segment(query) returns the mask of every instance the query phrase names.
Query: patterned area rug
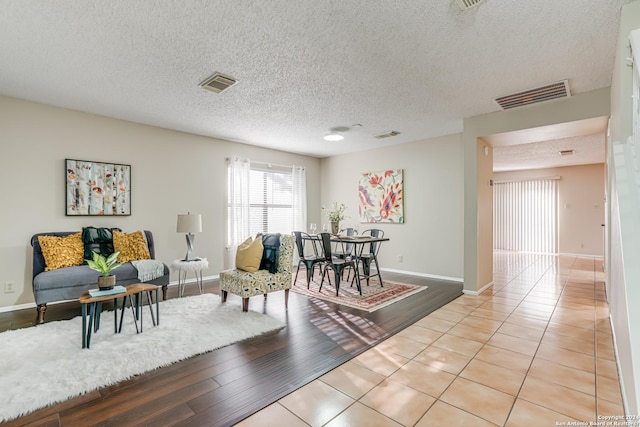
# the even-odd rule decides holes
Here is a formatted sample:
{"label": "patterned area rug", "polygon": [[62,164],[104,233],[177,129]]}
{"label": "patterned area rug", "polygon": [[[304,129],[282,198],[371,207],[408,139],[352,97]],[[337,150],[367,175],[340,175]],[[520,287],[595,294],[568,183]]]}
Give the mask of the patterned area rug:
{"label": "patterned area rug", "polygon": [[[319,291],[321,275],[316,272],[307,290],[306,275],[303,267],[299,272],[297,280],[290,289],[297,293],[365,311],[372,312],[387,306],[428,288],[427,286],[423,286],[396,282],[382,279],[384,286],[380,287],[380,282],[377,277],[370,279],[369,287],[364,280],[361,284],[362,290],[362,297],[358,292],[355,281],[351,287],[351,280],[341,280],[340,285],[339,296],[337,296],[333,277],[330,285],[325,277],[321,292]],[[293,277],[295,278],[296,270],[294,266]]]}

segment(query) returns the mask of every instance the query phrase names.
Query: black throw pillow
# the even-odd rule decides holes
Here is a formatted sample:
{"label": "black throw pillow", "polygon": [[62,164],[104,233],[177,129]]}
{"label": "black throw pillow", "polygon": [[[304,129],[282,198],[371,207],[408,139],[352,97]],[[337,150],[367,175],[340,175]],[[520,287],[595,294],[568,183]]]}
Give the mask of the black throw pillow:
{"label": "black throw pillow", "polygon": [[263,250],[263,254],[262,259],[260,264],[260,268],[268,271],[271,273],[277,273],[278,269],[279,254],[280,242],[280,233],[262,234]]}
{"label": "black throw pillow", "polygon": [[92,259],[93,255],[92,252],[95,252],[104,256],[107,257],[114,252],[112,232],[117,231],[121,232],[122,230],[118,228],[108,228],[88,226],[89,227],[83,227],[82,232],[82,238],[84,245],[84,259]]}

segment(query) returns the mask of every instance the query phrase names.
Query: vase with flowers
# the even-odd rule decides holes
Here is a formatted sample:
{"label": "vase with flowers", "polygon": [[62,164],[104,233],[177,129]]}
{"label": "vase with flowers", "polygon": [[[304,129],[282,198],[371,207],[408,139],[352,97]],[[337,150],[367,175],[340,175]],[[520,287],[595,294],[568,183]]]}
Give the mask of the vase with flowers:
{"label": "vase with flowers", "polygon": [[324,206],[322,206],[322,210],[329,219],[331,223],[331,230],[333,234],[338,234],[340,229],[339,223],[346,218],[345,212],[347,207],[344,203],[339,204],[336,202],[334,202],[331,208],[327,208]]}

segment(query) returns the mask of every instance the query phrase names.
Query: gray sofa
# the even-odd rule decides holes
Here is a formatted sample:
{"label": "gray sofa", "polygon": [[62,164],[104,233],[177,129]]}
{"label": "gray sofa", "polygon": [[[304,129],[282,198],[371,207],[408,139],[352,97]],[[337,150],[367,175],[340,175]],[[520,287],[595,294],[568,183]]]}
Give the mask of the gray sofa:
{"label": "gray sofa", "polygon": [[[77,232],[55,232],[39,233],[31,237],[31,244],[33,248],[33,291],[37,307],[38,323],[44,323],[44,316],[48,303],[52,302],[77,299],[87,290],[97,287],[97,279],[100,273],[89,268],[86,264],[78,266],[66,267],[54,270],[45,271],[45,260],[39,243],[38,236],[46,235],[51,236],[66,236]],[[136,268],[130,262],[123,264],[114,271],[116,278],[116,285],[126,285],[140,282]],[[169,283],[169,267],[164,264],[164,276],[145,282],[161,286],[163,291],[163,299],[166,299],[167,287]],[[155,252],[153,236],[150,231],[144,230],[151,258],[155,260]]]}

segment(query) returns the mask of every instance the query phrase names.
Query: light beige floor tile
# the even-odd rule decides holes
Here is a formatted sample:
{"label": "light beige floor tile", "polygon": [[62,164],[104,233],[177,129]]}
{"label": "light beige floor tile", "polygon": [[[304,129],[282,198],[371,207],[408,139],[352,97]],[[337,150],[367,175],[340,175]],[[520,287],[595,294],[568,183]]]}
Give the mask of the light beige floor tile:
{"label": "light beige floor tile", "polygon": [[602,376],[598,376],[596,382],[597,380],[597,387],[598,399],[603,399],[615,403],[622,403],[622,399],[621,394],[620,385],[617,379],[613,379]]}
{"label": "light beige floor tile", "polygon": [[381,343],[376,347],[384,352],[398,355],[410,359],[414,357],[425,349],[429,345],[406,337],[404,336],[394,335]]}
{"label": "light beige floor tile", "polygon": [[394,354],[384,352],[375,347],[364,352],[352,360],[356,363],[372,371],[385,376],[389,376],[398,369],[409,361],[410,359]]}
{"label": "light beige floor tile", "polygon": [[524,339],[531,341],[540,341],[544,333],[544,329],[537,327],[528,326],[520,325],[515,324],[506,322],[499,328],[498,332],[503,334],[512,336]]}
{"label": "light beige floor tile", "polygon": [[499,425],[504,424],[515,400],[515,397],[480,384],[458,377],[442,395],[440,400],[471,413],[479,417]]}
{"label": "light beige floor tile", "polygon": [[468,356],[473,356],[482,348],[483,344],[481,343],[455,336],[453,335],[445,334],[432,344],[433,346],[446,349],[452,351]]}
{"label": "light beige floor tile", "polygon": [[436,426],[459,427],[495,427],[496,425],[455,407],[441,401],[437,401],[414,427],[432,427]]}
{"label": "light beige floor tile", "polygon": [[528,317],[544,321],[548,321],[551,317],[552,313],[548,312],[543,312],[533,308],[523,307],[518,307],[511,313],[519,316]]}
{"label": "light beige floor tile", "polygon": [[445,308],[448,310],[460,313],[467,315],[474,311],[477,308],[474,306],[470,306],[458,303],[453,302],[446,304]]}
{"label": "light beige floor tile", "polygon": [[447,333],[450,335],[452,335],[471,340],[481,343],[486,343],[490,339],[493,334],[493,331],[485,329],[481,329],[465,325],[459,323],[459,324],[450,329]]}
{"label": "light beige floor tile", "polygon": [[597,406],[598,416],[620,416],[624,414],[624,408],[621,402],[619,403],[610,402],[606,400],[602,399],[597,399]]}
{"label": "light beige floor tile", "polygon": [[517,399],[505,427],[518,427],[534,425],[541,426],[557,426],[559,423],[571,421],[576,422],[584,420],[578,420],[526,401],[521,399]]}
{"label": "light beige floor tile", "polygon": [[596,372],[598,376],[602,376],[607,377],[611,379],[618,380],[618,376],[617,365],[615,361],[613,360],[604,359],[600,358],[596,358]]}
{"label": "light beige floor tile", "polygon": [[359,400],[359,402],[406,426],[413,425],[423,416],[436,399],[426,394],[398,382],[387,379],[372,390]]}
{"label": "light beige floor tile", "polygon": [[591,342],[575,337],[570,337],[556,334],[552,332],[545,333],[541,341],[541,344],[563,348],[593,356],[595,355],[595,347]]}
{"label": "light beige floor tile", "polygon": [[336,368],[319,378],[322,381],[335,388],[354,399],[358,399],[384,380],[386,377],[370,370],[352,361],[350,361]]}
{"label": "light beige floor tile", "polygon": [[548,323],[546,320],[542,320],[530,317],[521,316],[516,314],[511,314],[505,321],[506,323],[525,326],[539,329],[544,330]]}
{"label": "light beige floor tile", "polygon": [[336,416],[353,403],[355,400],[337,390],[321,381],[312,381],[312,382],[286,396],[279,401],[284,407],[312,426],[321,426]]}
{"label": "light beige floor tile", "polygon": [[431,346],[413,359],[415,361],[455,375],[459,374],[472,358],[472,355],[465,355],[439,347]]}
{"label": "light beige floor tile", "polygon": [[403,330],[395,336],[407,338],[421,343],[429,345],[440,337],[443,333],[428,328],[419,326],[414,324]]}
{"label": "light beige floor tile", "polygon": [[534,357],[498,347],[487,345],[481,349],[475,357],[476,359],[518,372],[522,374],[526,374]]}
{"label": "light beige floor tile", "polygon": [[497,312],[503,313],[510,314],[514,311],[515,307],[515,306],[511,305],[507,305],[491,302],[493,301],[487,301],[480,306],[480,308]]}
{"label": "light beige floor tile", "polygon": [[439,332],[445,333],[450,329],[458,323],[455,322],[428,316],[427,316],[413,324],[415,325],[433,330]]}
{"label": "light beige floor tile", "polygon": [[284,426],[299,427],[306,427],[309,425],[303,421],[277,402],[272,404],[237,424],[238,427],[280,427]]}
{"label": "light beige floor tile", "polygon": [[459,322],[459,325],[462,325],[475,328],[488,330],[489,331],[494,332],[501,326],[503,322],[498,320],[495,320],[488,318],[476,316],[474,312]]}
{"label": "light beige floor tile", "polygon": [[[400,424],[372,409],[358,402],[356,402],[335,418],[325,425],[325,427],[351,427],[356,426],[379,427],[400,427]],[[289,427],[285,423],[276,427]]]}
{"label": "light beige floor tile", "polygon": [[579,420],[595,420],[595,397],[574,390],[566,387],[528,376],[525,381],[521,391],[518,397],[533,403]]}
{"label": "light beige floor tile", "polygon": [[515,337],[499,333],[496,333],[488,342],[488,344],[493,346],[515,351],[526,355],[533,356],[535,353],[539,344],[536,342]]}
{"label": "light beige floor tile", "polygon": [[502,322],[508,318],[510,314],[503,312],[499,312],[479,307],[468,317],[475,316]]}
{"label": "light beige floor tile", "polygon": [[571,367],[585,371],[595,373],[595,360],[594,356],[559,347],[549,345],[542,343],[539,348],[536,357],[555,362],[556,363]]}
{"label": "light beige floor tile", "polygon": [[615,352],[612,343],[603,341],[602,339],[596,338],[597,343],[596,346],[597,357],[609,360],[615,361]]}
{"label": "light beige floor tile", "polygon": [[458,322],[464,318],[466,314],[453,311],[449,310],[445,307],[446,308],[441,308],[432,312],[428,317],[431,317],[443,320],[447,320],[453,322]]}
{"label": "light beige floor tile", "polygon": [[436,398],[438,398],[456,377],[452,374],[414,361],[410,361],[388,378],[398,382]]}
{"label": "light beige floor tile", "polygon": [[595,396],[596,389],[595,374],[591,372],[584,371],[555,363],[544,359],[535,358],[528,374],[529,376],[544,380],[579,391],[583,393]]}
{"label": "light beige floor tile", "polygon": [[474,358],[460,374],[459,376],[467,379],[503,392],[515,396],[517,395],[525,378],[525,374],[485,362]]}
{"label": "light beige floor tile", "polygon": [[561,324],[553,322],[549,322],[546,333],[556,335],[563,337],[574,338],[578,338],[583,341],[595,344],[596,335],[593,330],[589,329],[580,328],[568,325]]}

